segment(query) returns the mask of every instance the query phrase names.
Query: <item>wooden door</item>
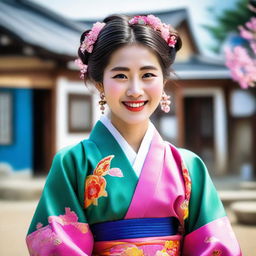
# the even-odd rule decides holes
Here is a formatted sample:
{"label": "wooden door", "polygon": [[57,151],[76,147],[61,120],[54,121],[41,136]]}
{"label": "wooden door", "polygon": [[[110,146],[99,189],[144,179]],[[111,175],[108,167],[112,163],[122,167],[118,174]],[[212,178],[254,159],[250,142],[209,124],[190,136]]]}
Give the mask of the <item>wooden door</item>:
{"label": "wooden door", "polygon": [[38,89],[33,90],[33,155],[34,153],[33,160],[33,171],[34,175],[43,175],[47,174],[51,165],[52,159],[54,152],[54,136],[53,115],[54,111],[53,109],[52,94],[52,90]]}
{"label": "wooden door", "polygon": [[185,105],[184,109],[185,113],[185,148],[189,149],[199,155],[203,159],[210,170],[214,168],[215,157],[214,146],[214,116],[213,101],[213,97],[209,96],[210,97],[201,96],[203,97],[185,97]]}

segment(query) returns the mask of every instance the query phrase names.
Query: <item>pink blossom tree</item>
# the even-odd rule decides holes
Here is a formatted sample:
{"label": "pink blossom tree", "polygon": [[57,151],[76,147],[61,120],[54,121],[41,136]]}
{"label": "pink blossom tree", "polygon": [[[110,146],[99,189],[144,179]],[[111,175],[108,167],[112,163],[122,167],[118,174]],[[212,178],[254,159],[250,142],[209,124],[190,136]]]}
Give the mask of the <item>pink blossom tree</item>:
{"label": "pink blossom tree", "polygon": [[[237,81],[242,88],[245,89],[249,87],[256,87],[256,17],[252,17],[251,19],[242,26],[239,26],[240,36],[248,42],[248,47],[241,46],[237,46],[232,49],[228,47],[225,52],[226,54],[226,66],[230,69],[233,80]],[[256,15],[255,1],[250,1],[251,3],[249,6],[250,10],[252,10]]]}

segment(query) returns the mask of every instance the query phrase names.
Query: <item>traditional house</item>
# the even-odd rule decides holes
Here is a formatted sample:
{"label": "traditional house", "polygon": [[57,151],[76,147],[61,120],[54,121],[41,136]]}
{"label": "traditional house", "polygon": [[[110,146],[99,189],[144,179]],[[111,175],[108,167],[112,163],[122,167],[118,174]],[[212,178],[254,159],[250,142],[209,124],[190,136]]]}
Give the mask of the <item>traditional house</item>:
{"label": "traditional house", "polygon": [[194,37],[192,33],[193,30],[186,10],[175,10],[177,11],[156,13],[164,22],[173,24],[180,34],[183,40],[183,48],[178,54],[176,62],[173,68],[176,74],[176,80],[170,84],[169,89],[173,96],[174,104],[173,113],[167,117],[160,112],[156,119],[160,129],[167,138],[177,144],[190,149],[200,155],[206,163],[212,175],[241,175],[243,179],[251,179],[256,172],[256,159],[253,152],[255,152],[256,138],[254,131],[256,130],[256,103],[255,99],[256,93],[255,88],[245,91],[240,89],[237,83],[233,82],[230,77],[230,73],[224,64],[224,60],[216,60],[202,55],[197,44],[198,38]]}
{"label": "traditional house", "polygon": [[[76,76],[70,71],[66,64],[73,59],[76,54],[79,38],[84,26],[64,18],[39,5],[33,3],[29,1],[0,1],[0,114],[0,161],[2,168],[8,168],[14,170],[29,170],[35,173],[46,172],[50,165],[52,157],[56,150],[58,132],[56,130],[56,113],[58,105],[57,98],[57,91],[58,79],[64,74],[69,79]],[[58,108],[58,112],[63,110]]]}
{"label": "traditional house", "polygon": [[[11,166],[13,170],[29,169],[36,173],[46,173],[50,165],[53,154],[61,148],[85,138],[100,114],[97,104],[98,96],[85,87],[73,65],[73,59],[75,58],[81,32],[96,21],[91,20],[81,23],[69,20],[28,1],[0,1],[0,21],[2,25],[0,31],[0,163]],[[186,9],[179,9],[153,13],[161,18],[163,22],[171,24],[178,30],[183,40],[183,48],[178,54],[176,63],[173,68],[175,72],[174,80],[168,84],[166,89],[172,96],[172,108],[171,113],[165,114],[157,110],[152,119],[164,137],[177,145],[186,147],[197,153],[203,158],[213,175],[230,175],[243,173],[246,177],[250,178],[256,165],[254,155],[256,142],[255,132],[255,90],[251,89],[246,91],[241,90],[238,85],[231,80],[229,72],[223,63],[219,63],[201,55],[195,39],[193,35],[188,13]]]}

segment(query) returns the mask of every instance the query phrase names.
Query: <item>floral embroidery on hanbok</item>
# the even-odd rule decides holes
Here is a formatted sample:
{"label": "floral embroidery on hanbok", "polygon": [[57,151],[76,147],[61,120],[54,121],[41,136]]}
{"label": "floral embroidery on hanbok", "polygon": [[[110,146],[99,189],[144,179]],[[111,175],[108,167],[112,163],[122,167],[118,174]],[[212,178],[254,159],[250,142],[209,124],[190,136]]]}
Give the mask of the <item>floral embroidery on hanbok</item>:
{"label": "floral embroidery on hanbok", "polygon": [[63,240],[61,234],[58,234],[53,226],[59,225],[68,232],[70,232],[75,235],[76,234],[85,234],[89,231],[88,224],[84,223],[78,222],[78,218],[75,212],[70,210],[70,208],[65,208],[65,214],[57,216],[49,216],[48,221],[49,225],[43,226],[43,224],[39,222],[36,226],[37,230],[29,235],[28,234],[27,240],[27,244],[29,249],[30,255],[34,256],[39,255],[38,252],[41,252],[41,256],[51,255],[52,252],[54,252],[55,248],[63,243]]}
{"label": "floral embroidery on hanbok", "polygon": [[62,225],[63,226],[67,225],[71,225],[78,229],[83,234],[88,232],[88,226],[87,224],[78,222],[78,218],[75,212],[70,210],[71,209],[67,207],[66,209],[65,207],[65,213],[64,215],[54,216],[49,216],[48,218],[48,222],[51,223],[58,223]]}
{"label": "floral embroidery on hanbok", "polygon": [[157,251],[156,255],[154,256],[169,256],[169,254],[167,252],[163,251]]}
{"label": "floral embroidery on hanbok", "polygon": [[118,168],[110,168],[111,162],[115,155],[111,155],[104,158],[99,162],[94,170],[92,175],[88,175],[85,182],[85,205],[84,203],[85,208],[86,208],[93,204],[93,205],[97,206],[98,204],[98,199],[101,197],[107,197],[108,195],[106,189],[107,184],[106,179],[102,176],[108,175],[118,177],[123,177],[123,175],[122,171]]}
{"label": "floral embroidery on hanbok", "polygon": [[102,254],[107,255],[124,256],[144,256],[144,254],[143,249],[140,249],[140,246],[138,246],[134,244],[130,243],[114,242],[112,246],[109,248],[105,250],[107,251],[102,252]]}
{"label": "floral embroidery on hanbok", "polygon": [[171,241],[166,241],[164,245],[164,247],[161,251],[157,251],[156,256],[175,256],[179,255],[180,249],[180,241],[176,240],[176,241],[169,240]]}
{"label": "floral embroidery on hanbok", "polygon": [[120,254],[120,256],[144,256],[143,251],[144,250],[142,250],[137,247],[128,247],[125,251]]}
{"label": "floral embroidery on hanbok", "polygon": [[212,256],[221,256],[222,254],[220,250],[214,250],[212,254]]}
{"label": "floral embroidery on hanbok", "polygon": [[[112,245],[108,244],[108,245],[104,252],[102,250],[100,255],[126,256],[179,256],[180,254],[180,242],[179,240],[175,240],[161,241],[157,240],[159,241],[146,241],[135,243],[113,241]],[[98,255],[97,253],[94,255]]]}
{"label": "floral embroidery on hanbok", "polygon": [[219,239],[213,236],[209,237],[206,237],[204,241],[206,243],[212,243],[220,241],[219,240]]}
{"label": "floral embroidery on hanbok", "polygon": [[186,167],[184,162],[182,160],[181,164],[182,168],[182,174],[184,179],[185,185],[185,199],[181,205],[182,206],[180,206],[183,212],[183,218],[184,220],[188,218],[189,212],[189,203],[191,192],[191,179],[187,168]]}

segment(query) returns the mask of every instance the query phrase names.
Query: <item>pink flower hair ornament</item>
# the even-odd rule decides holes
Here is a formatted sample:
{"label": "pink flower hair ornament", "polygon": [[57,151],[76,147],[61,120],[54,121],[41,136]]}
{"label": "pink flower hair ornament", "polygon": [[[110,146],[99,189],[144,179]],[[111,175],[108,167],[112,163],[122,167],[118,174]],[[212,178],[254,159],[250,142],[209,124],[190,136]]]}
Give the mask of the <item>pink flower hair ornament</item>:
{"label": "pink flower hair ornament", "polygon": [[[149,15],[145,16],[136,16],[131,19],[128,21],[129,25],[135,25],[137,24],[150,26],[153,30],[158,31],[160,32],[163,39],[167,42],[168,46],[174,48],[176,43],[177,43],[177,36],[178,35],[171,31],[174,31],[173,27],[164,23],[162,23],[160,19],[153,15]],[[94,45],[98,38],[99,34],[106,24],[106,23],[97,22],[95,23],[94,23],[91,30],[86,34],[84,39],[80,47],[81,52],[84,53],[86,50],[88,53],[92,53],[94,46]],[[80,58],[79,58],[75,60],[75,64],[79,67],[80,71],[80,79],[84,79],[86,76],[88,65],[84,64]]]}
{"label": "pink flower hair ornament", "polygon": [[[97,22],[94,25],[93,23],[92,29],[86,34],[84,39],[80,47],[81,52],[84,53],[86,50],[88,53],[92,53],[94,45],[98,38],[98,36],[101,31],[106,24],[105,23]],[[88,65],[84,64],[80,58],[79,58],[75,60],[75,64],[77,65],[80,70],[80,78],[85,80],[88,67]]]}
{"label": "pink flower hair ornament", "polygon": [[176,43],[177,43],[177,36],[176,34],[172,32],[170,32],[174,30],[172,26],[166,24],[161,22],[161,20],[157,17],[153,15],[148,15],[146,16],[136,16],[129,20],[129,24],[132,25],[138,24],[141,25],[145,25],[150,26],[153,30],[158,31],[160,32],[162,37],[167,43],[170,47],[174,48]]}
{"label": "pink flower hair ornament", "polygon": [[80,70],[80,78],[83,79],[86,77],[86,76],[88,65],[84,64],[83,63],[81,59],[79,58],[78,57],[75,61],[75,63],[78,67]]}
{"label": "pink flower hair ornament", "polygon": [[86,51],[90,53],[92,53],[93,47],[98,38],[98,36],[101,31],[106,24],[105,23],[97,22],[93,25],[93,26],[90,32],[87,33],[80,47],[81,52],[84,53]]}

